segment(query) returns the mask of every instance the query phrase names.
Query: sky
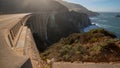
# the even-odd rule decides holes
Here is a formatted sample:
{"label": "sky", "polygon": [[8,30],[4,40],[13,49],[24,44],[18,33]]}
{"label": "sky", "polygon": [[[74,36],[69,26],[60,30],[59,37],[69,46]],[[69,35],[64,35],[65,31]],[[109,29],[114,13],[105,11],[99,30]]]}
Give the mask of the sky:
{"label": "sky", "polygon": [[85,7],[89,9],[90,10],[100,12],[120,12],[120,0],[65,0],[67,1],[80,4]]}

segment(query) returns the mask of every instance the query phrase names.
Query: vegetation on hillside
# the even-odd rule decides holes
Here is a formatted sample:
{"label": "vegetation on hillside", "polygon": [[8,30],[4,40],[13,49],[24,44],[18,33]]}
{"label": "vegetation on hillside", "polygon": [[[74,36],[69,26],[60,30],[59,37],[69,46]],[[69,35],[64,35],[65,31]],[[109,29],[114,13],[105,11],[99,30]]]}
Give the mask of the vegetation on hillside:
{"label": "vegetation on hillside", "polygon": [[72,34],[65,38],[63,38],[58,42],[50,46],[50,47],[40,54],[43,59],[43,60],[47,60],[47,59],[57,61],[74,62],[113,62],[120,61],[120,39],[117,39],[115,35],[106,31],[107,30],[101,29],[94,30],[96,29],[92,30],[86,33],[76,33]]}

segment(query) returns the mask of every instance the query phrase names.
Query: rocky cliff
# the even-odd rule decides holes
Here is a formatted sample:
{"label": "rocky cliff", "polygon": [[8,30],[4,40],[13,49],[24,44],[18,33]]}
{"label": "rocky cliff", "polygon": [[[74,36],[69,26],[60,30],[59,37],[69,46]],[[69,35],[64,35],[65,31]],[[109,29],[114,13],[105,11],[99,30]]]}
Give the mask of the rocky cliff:
{"label": "rocky cliff", "polygon": [[69,35],[69,34],[82,32],[83,29],[88,26],[91,25],[90,21],[87,14],[74,12],[75,11],[70,11],[72,12],[67,12],[59,13],[55,15],[55,20],[54,18],[55,22],[54,20],[55,23],[52,22],[54,21],[49,21],[48,26],[48,39],[54,42],[58,41],[61,37],[65,37]]}
{"label": "rocky cliff", "polygon": [[[35,5],[40,2],[36,0],[36,4],[31,3],[33,2],[28,2],[30,3],[25,5],[31,5],[29,6],[28,6],[27,11],[31,11],[35,13],[35,15],[34,15],[28,20],[28,24],[27,24],[31,29],[33,33],[36,43],[38,46],[39,49],[40,47],[43,51],[47,46],[46,43],[49,44],[56,42],[61,38],[64,37],[68,36],[69,34],[82,32],[83,29],[88,26],[92,24],[91,23],[87,14],[83,13],[81,13],[74,11],[69,11],[69,9],[67,7],[56,1],[51,1],[53,0],[47,1],[44,5],[44,1],[42,6],[38,5]],[[48,18],[44,19],[45,18],[41,17],[46,15],[49,15]],[[43,9],[43,5],[46,6],[44,7],[49,9]],[[47,21],[45,25],[44,20],[48,20]],[[36,7],[34,6],[40,6],[40,8]],[[42,12],[44,11],[44,13],[40,13]],[[47,13],[49,14],[46,14]]]}

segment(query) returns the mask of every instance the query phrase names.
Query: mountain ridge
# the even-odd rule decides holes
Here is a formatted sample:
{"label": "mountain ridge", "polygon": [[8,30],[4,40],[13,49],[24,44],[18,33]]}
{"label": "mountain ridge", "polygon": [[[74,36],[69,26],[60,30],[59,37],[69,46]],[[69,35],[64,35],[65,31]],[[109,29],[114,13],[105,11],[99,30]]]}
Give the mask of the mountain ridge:
{"label": "mountain ridge", "polygon": [[79,4],[74,3],[65,1],[63,0],[57,0],[57,1],[65,6],[70,10],[68,11],[75,11],[81,13],[85,13],[90,16],[95,16],[100,15],[96,12],[94,12]]}

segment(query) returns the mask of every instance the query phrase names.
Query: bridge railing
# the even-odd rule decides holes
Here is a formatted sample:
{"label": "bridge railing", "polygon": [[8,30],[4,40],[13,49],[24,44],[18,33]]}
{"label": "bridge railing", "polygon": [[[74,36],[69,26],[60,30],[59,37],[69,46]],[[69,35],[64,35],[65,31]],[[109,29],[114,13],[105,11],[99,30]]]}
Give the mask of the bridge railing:
{"label": "bridge railing", "polygon": [[17,41],[21,32],[22,28],[25,24],[27,20],[30,16],[31,15],[29,15],[25,17],[18,22],[12,27],[10,28],[8,36],[8,39],[10,43],[11,47],[17,46],[16,45]]}
{"label": "bridge railing", "polygon": [[14,41],[19,31],[21,26],[22,26],[22,22],[20,22],[15,25],[15,26],[10,29],[10,34],[9,32],[8,36],[11,46],[14,46]]}

